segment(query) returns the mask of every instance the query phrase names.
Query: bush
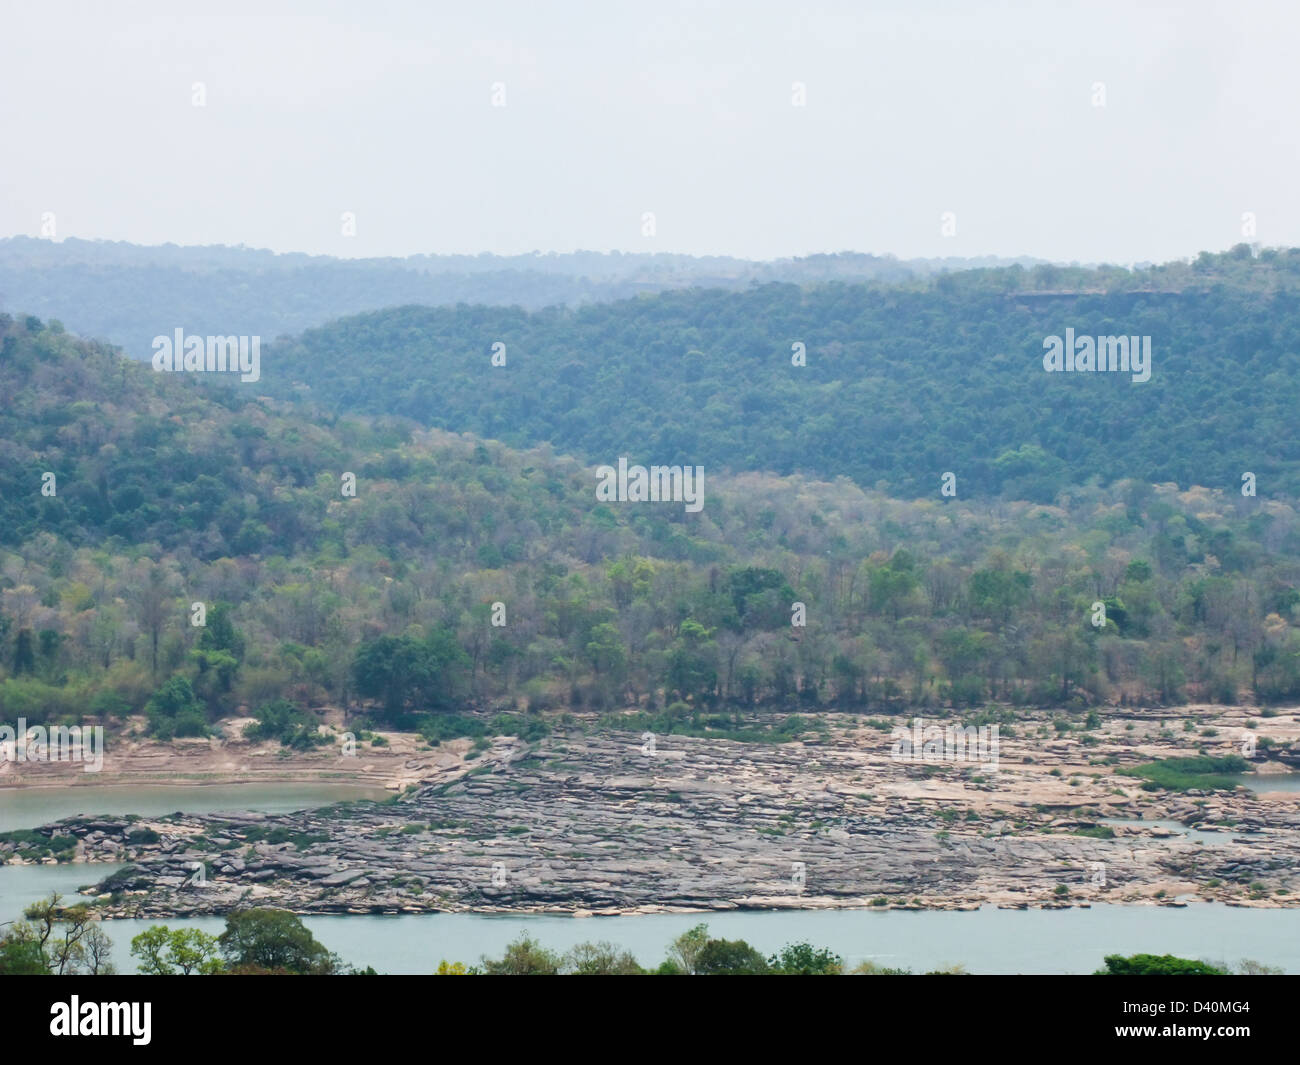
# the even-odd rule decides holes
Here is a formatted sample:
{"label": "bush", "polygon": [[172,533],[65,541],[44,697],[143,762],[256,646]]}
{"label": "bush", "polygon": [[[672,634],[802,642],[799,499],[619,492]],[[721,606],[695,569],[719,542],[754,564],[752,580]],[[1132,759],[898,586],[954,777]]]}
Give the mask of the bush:
{"label": "bush", "polygon": [[146,704],[145,711],[149,720],[150,732],[159,739],[169,740],[177,736],[202,736],[208,734],[205,710],[195,694],[189,679],[178,675],[164,682]]}
{"label": "bush", "polygon": [[279,740],[282,746],[298,750],[308,749],[329,742],[328,738],[320,735],[315,718],[311,715],[302,711],[287,699],[279,698],[260,707],[255,713],[258,722],[245,728],[244,737],[251,740]]}
{"label": "bush", "polygon": [[1229,789],[1233,786],[1222,779],[1222,776],[1244,773],[1250,767],[1245,758],[1235,755],[1220,757],[1186,757],[1168,758],[1132,767],[1125,767],[1118,770],[1119,774],[1141,778],[1148,782],[1142,786],[1147,790],[1162,788],[1173,790],[1197,789],[1202,790]]}
{"label": "bush", "polygon": [[558,975],[563,961],[562,957],[544,948],[524,932],[520,937],[508,945],[504,956],[499,960],[483,959],[483,968],[487,975]]}
{"label": "bush", "polygon": [[584,943],[576,945],[565,957],[565,966],[568,972],[575,975],[639,975],[644,972],[630,952],[618,948],[612,943],[602,941],[593,943]]}
{"label": "bush", "polygon": [[768,966],[774,973],[793,975],[834,975],[843,973],[843,958],[828,949],[814,947],[806,942],[787,945],[779,952],[768,959]]}
{"label": "bush", "polygon": [[1170,955],[1135,954],[1131,956],[1109,955],[1104,958],[1105,968],[1097,971],[1096,975],[1229,975],[1229,970],[1213,966],[1205,962],[1185,959]]}
{"label": "bush", "polygon": [[767,974],[769,970],[767,962],[757,950],[743,940],[710,939],[700,952],[696,965],[696,973],[703,975],[748,975]]}

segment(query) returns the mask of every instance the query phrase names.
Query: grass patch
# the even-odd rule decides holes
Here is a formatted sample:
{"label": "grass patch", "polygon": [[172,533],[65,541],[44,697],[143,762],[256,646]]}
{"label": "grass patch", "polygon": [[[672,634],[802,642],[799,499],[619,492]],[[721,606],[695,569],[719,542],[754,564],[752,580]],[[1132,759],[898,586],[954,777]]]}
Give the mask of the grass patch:
{"label": "grass patch", "polygon": [[1236,754],[1222,757],[1176,757],[1119,769],[1118,774],[1144,779],[1144,790],[1156,790],[1162,788],[1170,790],[1231,790],[1235,785],[1223,779],[1225,776],[1243,773],[1249,768],[1246,760]]}

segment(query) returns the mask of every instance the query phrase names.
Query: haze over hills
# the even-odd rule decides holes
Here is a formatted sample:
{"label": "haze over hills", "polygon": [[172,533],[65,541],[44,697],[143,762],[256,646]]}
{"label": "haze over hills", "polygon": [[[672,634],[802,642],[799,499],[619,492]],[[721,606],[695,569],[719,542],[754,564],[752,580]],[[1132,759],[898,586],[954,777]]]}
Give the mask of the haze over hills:
{"label": "haze over hills", "polygon": [[178,327],[200,334],[259,335],[266,339],[299,332],[345,314],[409,304],[434,306],[470,303],[537,308],[624,299],[638,294],[699,285],[731,289],[772,281],[801,283],[824,280],[900,280],[970,267],[1036,263],[1031,259],[913,259],[848,253],[759,262],[723,256],[697,257],[677,254],[576,252],[571,254],[491,255],[419,255],[406,258],[355,259],[276,253],[244,247],[139,246],[123,242],[14,237],[0,240],[0,310],[56,318],[78,335],[109,340],[137,359],[149,357],[152,338]]}

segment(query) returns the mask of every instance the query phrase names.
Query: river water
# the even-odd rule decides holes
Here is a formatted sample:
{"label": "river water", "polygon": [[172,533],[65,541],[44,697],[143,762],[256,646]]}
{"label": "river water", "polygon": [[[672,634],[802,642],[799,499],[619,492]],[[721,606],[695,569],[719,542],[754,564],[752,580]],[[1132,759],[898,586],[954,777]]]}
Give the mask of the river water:
{"label": "river water", "polygon": [[[672,939],[696,923],[706,922],[714,936],[745,939],[766,954],[798,940],[832,948],[852,967],[863,961],[921,971],[959,964],[971,973],[1090,973],[1101,966],[1105,954],[1163,953],[1235,964],[1247,958],[1300,974],[1300,910],[1232,908],[1221,904],[1192,903],[1184,907],[1108,905],[1059,910],[897,911],[860,910],[732,912],[587,918],[456,914],[309,917],[304,920],[319,940],[349,963],[395,974],[429,973],[443,960],[477,964],[483,955],[499,957],[508,943],[526,930],[552,950],[563,951],[583,941],[608,940],[633,953],[643,965],[657,965]],[[5,828],[27,827],[78,811],[155,814],[182,809],[188,812],[240,809],[288,810],[362,796],[342,785],[243,785],[226,788],[76,788],[47,793],[0,792]],[[67,895],[113,871],[117,865],[0,866],[0,922],[15,919],[25,905],[54,891]],[[187,925],[219,934],[225,921],[215,918],[163,921],[117,920],[105,923],[119,971],[131,972],[130,939],[151,924]]]}
{"label": "river water", "polygon": [[379,799],[391,794],[384,789],[343,784],[285,784],[179,785],[139,786],[135,785],[51,787],[20,789],[0,789],[0,832],[33,827],[80,814],[161,816],[179,811],[195,813],[248,810],[270,813],[286,813],[351,799]]}

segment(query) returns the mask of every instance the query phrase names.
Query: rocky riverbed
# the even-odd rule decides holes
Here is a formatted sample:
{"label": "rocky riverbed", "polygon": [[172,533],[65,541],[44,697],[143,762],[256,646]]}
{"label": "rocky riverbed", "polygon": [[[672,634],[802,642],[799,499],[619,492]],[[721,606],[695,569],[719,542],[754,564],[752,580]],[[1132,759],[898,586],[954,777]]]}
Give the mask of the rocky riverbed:
{"label": "rocky riverbed", "polygon": [[[1109,719],[1098,731],[1057,733],[1043,721],[1026,723],[1002,741],[997,769],[974,763],[908,763],[893,759],[890,733],[841,715],[828,715],[822,735],[783,745],[661,735],[649,746],[635,733],[553,735],[533,744],[501,739],[475,761],[431,768],[427,778],[386,803],[361,802],[285,815],[196,815],[146,819],[70,818],[40,830],[82,860],[131,863],[98,887],[105,915],[143,917],[221,913],[240,905],[276,905],[304,913],[403,913],[432,911],[614,913],[757,908],[1046,906],[1142,901],[1175,905],[1188,896],[1246,905],[1291,906],[1300,898],[1300,793],[1148,792],[1117,767],[1195,750],[1183,710]],[[1288,747],[1299,730],[1289,718],[1263,724]],[[1196,826],[1195,839],[1151,822]],[[1110,839],[1102,820],[1121,819]]]}

